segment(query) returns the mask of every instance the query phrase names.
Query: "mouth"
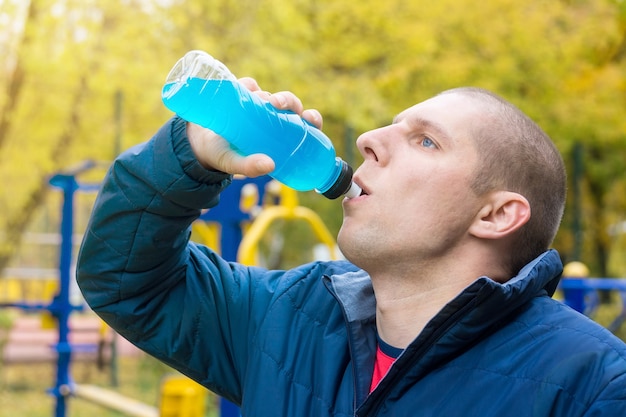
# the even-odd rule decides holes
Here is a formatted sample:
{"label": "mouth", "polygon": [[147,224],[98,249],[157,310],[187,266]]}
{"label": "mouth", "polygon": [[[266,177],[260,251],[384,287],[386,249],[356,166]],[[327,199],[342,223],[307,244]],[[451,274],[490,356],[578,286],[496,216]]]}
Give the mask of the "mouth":
{"label": "mouth", "polygon": [[363,184],[360,179],[361,178],[353,178],[353,181],[360,187],[361,191],[359,195],[361,196],[370,194],[368,187]]}
{"label": "mouth", "polygon": [[364,196],[369,195],[369,192],[359,183],[358,183],[356,179],[353,179],[353,183],[352,187],[348,193],[346,195],[347,199],[351,199]]}

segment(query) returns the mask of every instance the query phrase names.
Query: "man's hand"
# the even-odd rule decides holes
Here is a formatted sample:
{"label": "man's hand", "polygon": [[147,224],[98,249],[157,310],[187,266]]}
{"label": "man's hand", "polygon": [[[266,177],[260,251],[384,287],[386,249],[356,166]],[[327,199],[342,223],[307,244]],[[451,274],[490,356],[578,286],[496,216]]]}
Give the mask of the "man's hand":
{"label": "man's hand", "polygon": [[[210,130],[192,123],[187,123],[187,135],[192,148],[199,162],[208,169],[217,170],[232,174],[240,174],[250,177],[254,177],[270,173],[275,167],[274,162],[269,156],[262,154],[255,154],[245,157],[236,153],[224,139]],[[253,78],[243,78],[238,80],[251,91],[269,102],[278,109],[292,111],[300,115],[312,124],[321,129],[322,125],[322,115],[316,110],[312,109],[304,110],[302,103],[299,98],[289,91],[284,91],[272,94],[262,90]]]}

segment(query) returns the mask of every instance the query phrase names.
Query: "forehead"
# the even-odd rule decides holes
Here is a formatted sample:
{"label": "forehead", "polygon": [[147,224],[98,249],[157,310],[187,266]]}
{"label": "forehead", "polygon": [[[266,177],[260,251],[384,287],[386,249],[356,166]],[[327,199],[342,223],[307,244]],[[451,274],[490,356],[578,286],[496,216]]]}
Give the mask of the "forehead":
{"label": "forehead", "polygon": [[412,106],[398,114],[394,119],[394,121],[406,118],[417,117],[435,122],[437,120],[461,121],[478,114],[479,110],[479,105],[477,101],[468,96],[457,93],[447,93],[438,95]]}
{"label": "forehead", "polygon": [[417,104],[405,110],[397,115],[394,119],[394,123],[404,122],[416,127],[423,128],[446,139],[456,142],[470,139],[469,137],[473,127],[480,118],[480,107],[476,101],[464,95],[457,93],[448,93],[439,95]]}

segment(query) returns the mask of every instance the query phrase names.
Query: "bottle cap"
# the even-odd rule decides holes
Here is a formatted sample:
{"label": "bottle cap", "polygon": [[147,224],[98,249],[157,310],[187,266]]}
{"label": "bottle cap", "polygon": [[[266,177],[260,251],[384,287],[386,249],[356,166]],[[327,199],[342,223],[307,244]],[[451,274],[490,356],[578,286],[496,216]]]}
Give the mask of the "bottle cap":
{"label": "bottle cap", "polygon": [[357,197],[361,195],[362,191],[362,189],[359,185],[354,182],[352,182],[349,189],[345,194],[346,197],[350,199],[351,198]]}
{"label": "bottle cap", "polygon": [[352,184],[353,169],[344,161],[340,159],[341,166],[341,170],[339,175],[334,184],[326,191],[321,194],[330,199],[335,199],[347,193],[350,189],[353,183]]}

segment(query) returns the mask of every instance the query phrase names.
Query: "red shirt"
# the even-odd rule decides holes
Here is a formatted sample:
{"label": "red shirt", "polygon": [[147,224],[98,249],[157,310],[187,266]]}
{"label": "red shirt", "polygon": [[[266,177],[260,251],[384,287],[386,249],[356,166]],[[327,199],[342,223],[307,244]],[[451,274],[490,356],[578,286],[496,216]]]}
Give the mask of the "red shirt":
{"label": "red shirt", "polygon": [[397,358],[402,353],[402,349],[396,348],[385,343],[379,337],[373,375],[370,387],[370,393],[374,390],[387,373]]}

